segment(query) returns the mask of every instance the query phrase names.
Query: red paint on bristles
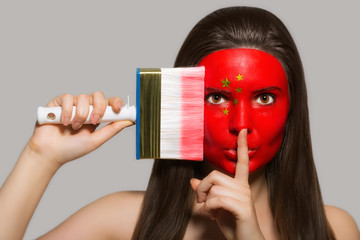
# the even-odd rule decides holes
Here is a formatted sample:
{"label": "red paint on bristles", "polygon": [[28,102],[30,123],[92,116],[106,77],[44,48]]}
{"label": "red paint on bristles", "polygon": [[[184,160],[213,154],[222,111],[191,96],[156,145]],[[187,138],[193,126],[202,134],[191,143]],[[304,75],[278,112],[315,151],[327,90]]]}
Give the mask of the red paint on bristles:
{"label": "red paint on bristles", "polygon": [[204,68],[195,68],[191,69],[189,68],[181,73],[182,90],[181,95],[182,108],[181,111],[181,122],[180,153],[181,159],[200,161],[203,160],[204,125]]}

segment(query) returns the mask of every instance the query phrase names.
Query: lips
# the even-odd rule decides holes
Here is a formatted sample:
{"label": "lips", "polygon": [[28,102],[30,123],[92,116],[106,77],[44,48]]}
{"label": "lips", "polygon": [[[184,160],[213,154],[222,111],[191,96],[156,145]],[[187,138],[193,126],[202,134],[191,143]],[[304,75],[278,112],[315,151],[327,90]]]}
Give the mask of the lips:
{"label": "lips", "polygon": [[[236,162],[237,160],[237,150],[235,149],[226,149],[228,150],[224,150],[224,153],[227,158],[232,161]],[[256,149],[249,149],[248,152],[249,159],[251,159],[256,152]]]}

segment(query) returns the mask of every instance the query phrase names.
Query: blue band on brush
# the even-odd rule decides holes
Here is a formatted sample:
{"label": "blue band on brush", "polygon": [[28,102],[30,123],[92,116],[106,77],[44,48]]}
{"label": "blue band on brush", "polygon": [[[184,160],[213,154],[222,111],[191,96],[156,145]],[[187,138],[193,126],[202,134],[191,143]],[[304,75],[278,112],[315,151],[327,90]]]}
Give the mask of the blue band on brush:
{"label": "blue band on brush", "polygon": [[139,120],[140,112],[140,68],[137,68],[137,75],[136,80],[137,78],[136,87],[136,125],[136,159],[137,159],[141,158],[139,157],[140,137],[140,118]]}

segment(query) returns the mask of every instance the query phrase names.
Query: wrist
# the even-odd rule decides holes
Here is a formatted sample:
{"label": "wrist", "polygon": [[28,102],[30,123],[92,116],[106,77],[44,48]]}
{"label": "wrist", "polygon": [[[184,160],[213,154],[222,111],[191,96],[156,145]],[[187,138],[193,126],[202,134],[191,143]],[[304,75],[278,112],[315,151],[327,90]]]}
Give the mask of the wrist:
{"label": "wrist", "polygon": [[50,156],[42,153],[36,146],[29,141],[26,145],[22,153],[21,154],[20,159],[26,159],[37,167],[42,169],[50,173],[55,174],[58,169],[63,165],[61,164]]}

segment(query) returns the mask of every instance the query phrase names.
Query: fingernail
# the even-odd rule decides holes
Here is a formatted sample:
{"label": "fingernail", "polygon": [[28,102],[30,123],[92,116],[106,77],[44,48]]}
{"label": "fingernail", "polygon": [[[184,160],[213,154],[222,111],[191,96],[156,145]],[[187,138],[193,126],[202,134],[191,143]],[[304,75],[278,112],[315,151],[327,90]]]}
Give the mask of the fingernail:
{"label": "fingernail", "polygon": [[69,124],[69,118],[67,117],[65,117],[63,122],[64,126],[68,126]]}
{"label": "fingernail", "polygon": [[77,130],[81,127],[81,123],[79,122],[75,122],[72,124],[72,128],[75,130]]}
{"label": "fingernail", "polygon": [[100,115],[98,114],[93,114],[92,118],[91,116],[91,121],[93,125],[99,124],[98,123],[100,119]]}
{"label": "fingernail", "polygon": [[116,105],[119,111],[122,109],[123,105],[123,103],[117,103]]}
{"label": "fingernail", "polygon": [[240,130],[242,131],[242,135],[245,136],[247,135],[247,129],[242,129],[244,130]]}

